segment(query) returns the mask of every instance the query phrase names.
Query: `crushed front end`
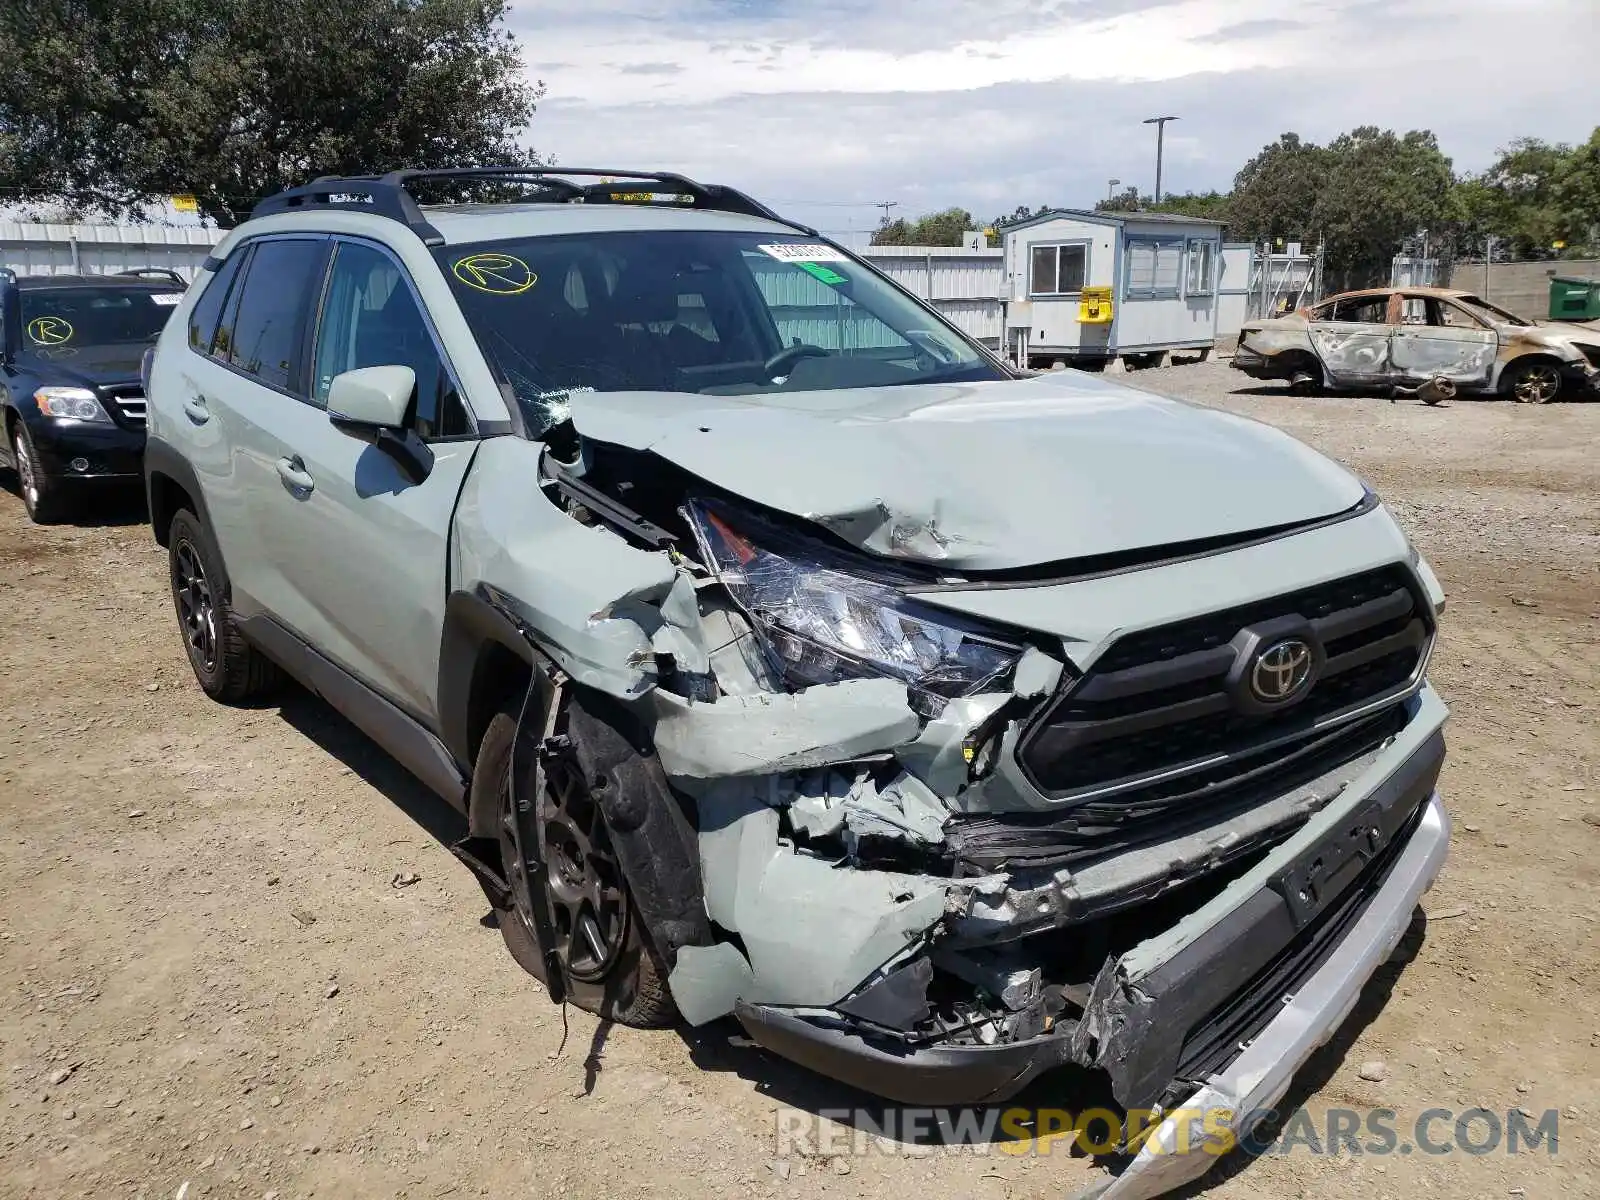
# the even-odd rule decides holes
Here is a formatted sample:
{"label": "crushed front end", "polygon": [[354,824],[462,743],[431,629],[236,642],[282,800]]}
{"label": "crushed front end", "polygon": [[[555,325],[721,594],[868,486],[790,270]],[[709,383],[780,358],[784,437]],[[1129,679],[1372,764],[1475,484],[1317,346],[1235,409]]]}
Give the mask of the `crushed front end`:
{"label": "crushed front end", "polygon": [[[1277,1100],[1297,1066],[1340,1024],[1364,982],[1391,952],[1444,860],[1449,824],[1436,793],[1447,710],[1425,680],[1443,595],[1432,573],[1373,495],[1330,517],[1154,556],[1111,558],[1070,571],[967,574],[908,566],[943,534],[936,523],[886,509],[879,526],[851,528],[852,547],[825,533],[841,523],[797,520],[707,489],[660,463],[623,455],[620,469],[588,449],[582,491],[554,479],[570,516],[638,533],[637,518],[602,520],[592,495],[624,496],[642,512],[674,571],[592,617],[592,630],[637,622],[629,673],[612,676],[568,652],[561,668],[579,682],[604,686],[641,712],[664,777],[691,816],[711,937],[671,947],[669,983],[678,1009],[692,1025],[734,1014],[757,1044],[836,1079],[894,1100],[932,1106],[1000,1102],[1049,1069],[1069,1064],[1103,1072],[1122,1106],[1179,1115],[1202,1093],[1244,1110]],[[1112,1195],[1155,1195],[1207,1160],[1140,1166],[1142,1153]],[[857,552],[871,541],[919,548],[901,559]]]}
{"label": "crushed front end", "polygon": [[[1230,553],[1032,586],[988,589],[846,574],[825,550],[739,509],[695,503],[688,513],[710,581],[702,591],[715,700],[656,690],[656,747],[670,781],[695,801],[708,913],[729,941],[680,950],[671,983],[681,1008],[695,1022],[734,1012],[756,1042],[831,1076],[892,1099],[935,1105],[1000,1101],[1046,1070],[1069,1062],[1103,1070],[1127,1108],[1169,1107],[1228,1067],[1298,995],[1303,995],[1380,898],[1400,930],[1443,855],[1443,813],[1433,793],[1443,758],[1443,706],[1424,681],[1436,620],[1435,584],[1381,509]],[[1398,892],[1384,890],[1404,858],[1425,851],[1430,867]],[[1325,548],[1324,581],[1278,590]],[[1043,630],[1024,615],[1049,609],[1057,615]],[[1230,598],[1192,612],[1203,595]],[[1150,620],[1164,606],[1179,619]]]}

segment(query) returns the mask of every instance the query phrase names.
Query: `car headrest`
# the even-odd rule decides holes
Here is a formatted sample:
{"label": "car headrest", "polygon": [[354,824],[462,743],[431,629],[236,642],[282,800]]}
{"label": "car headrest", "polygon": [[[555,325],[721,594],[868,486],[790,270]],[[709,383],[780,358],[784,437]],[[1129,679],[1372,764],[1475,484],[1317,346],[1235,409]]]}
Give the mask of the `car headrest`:
{"label": "car headrest", "polygon": [[619,325],[660,323],[676,321],[679,311],[679,273],[663,265],[646,261],[632,265],[620,276],[612,293],[604,302],[603,309],[605,318]]}

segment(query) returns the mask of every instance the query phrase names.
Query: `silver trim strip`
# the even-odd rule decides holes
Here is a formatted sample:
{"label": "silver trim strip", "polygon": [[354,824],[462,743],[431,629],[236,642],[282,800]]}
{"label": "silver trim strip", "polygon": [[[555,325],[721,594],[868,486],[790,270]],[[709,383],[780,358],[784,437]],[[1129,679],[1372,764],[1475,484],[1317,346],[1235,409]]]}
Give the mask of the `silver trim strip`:
{"label": "silver trim strip", "polygon": [[[1426,802],[1421,821],[1381,889],[1327,961],[1285,1003],[1282,1010],[1227,1068],[1212,1077],[1158,1125],[1127,1169],[1112,1181],[1101,1180],[1077,1193],[1071,1200],[1151,1200],[1205,1174],[1233,1144],[1227,1140],[1245,1116],[1271,1108],[1285,1096],[1297,1070],[1332,1036],[1353,1009],[1367,981],[1391,954],[1410,924],[1418,900],[1431,887],[1448,854],[1451,820],[1437,791]],[[1206,1114],[1211,1114],[1212,1132],[1205,1129]]]}

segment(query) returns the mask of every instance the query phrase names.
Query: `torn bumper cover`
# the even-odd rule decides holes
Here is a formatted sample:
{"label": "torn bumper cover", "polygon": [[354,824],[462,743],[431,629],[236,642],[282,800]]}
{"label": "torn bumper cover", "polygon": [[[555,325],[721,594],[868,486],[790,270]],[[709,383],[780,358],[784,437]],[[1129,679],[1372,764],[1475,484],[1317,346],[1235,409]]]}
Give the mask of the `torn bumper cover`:
{"label": "torn bumper cover", "polygon": [[[986,1044],[905,1044],[877,1036],[860,1018],[865,991],[845,1003],[810,1009],[740,1000],[734,1011],[753,1039],[778,1054],[869,1092],[920,1105],[976,1104],[1003,1101],[1050,1068],[1073,1062],[1105,1070],[1119,1102],[1130,1108],[1166,1105],[1190,1088],[1217,1091],[1219,1104],[1271,1103],[1270,1088],[1236,1080],[1287,1080],[1302,1060],[1340,1024],[1361,986],[1392,948],[1445,858],[1449,822],[1434,790],[1444,754],[1441,702],[1425,690],[1407,729],[1378,761],[1338,798],[1198,910],[1104,966],[1081,1003],[1080,1019],[1058,1018],[1047,1032]],[[1240,1045],[1254,1066],[1241,1075]]]}

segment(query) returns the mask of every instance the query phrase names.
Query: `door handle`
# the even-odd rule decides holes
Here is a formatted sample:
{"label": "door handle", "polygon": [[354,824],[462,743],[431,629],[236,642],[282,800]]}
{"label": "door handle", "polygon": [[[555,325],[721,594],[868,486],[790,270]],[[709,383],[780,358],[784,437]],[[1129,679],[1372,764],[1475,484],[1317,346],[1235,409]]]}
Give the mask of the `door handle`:
{"label": "door handle", "polygon": [[306,469],[303,461],[299,455],[277,459],[276,467],[277,472],[283,482],[298,498],[302,498],[314,489],[314,479]]}
{"label": "door handle", "polygon": [[205,424],[209,419],[209,412],[203,397],[196,395],[184,399],[183,404],[184,413],[194,424],[199,425]]}

